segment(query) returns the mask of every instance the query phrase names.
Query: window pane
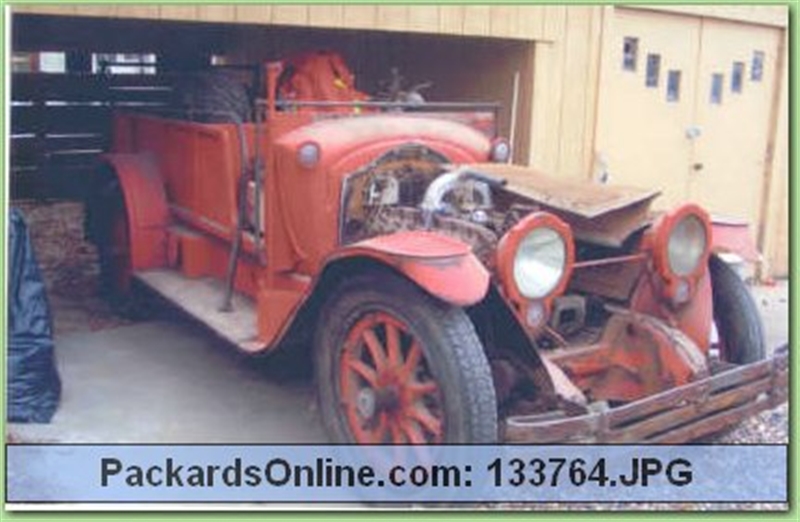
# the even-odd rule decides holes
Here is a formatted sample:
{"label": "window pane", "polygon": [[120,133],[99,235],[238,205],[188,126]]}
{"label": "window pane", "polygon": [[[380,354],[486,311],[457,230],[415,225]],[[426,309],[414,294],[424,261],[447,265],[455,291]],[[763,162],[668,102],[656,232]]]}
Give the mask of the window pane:
{"label": "window pane", "polygon": [[667,102],[675,102],[679,101],[680,97],[680,89],[681,71],[677,70],[671,70],[668,72],[667,85]]}
{"label": "window pane", "polygon": [[646,82],[646,87],[657,87],[659,83],[660,67],[660,54],[648,54],[647,57]]}
{"label": "window pane", "polygon": [[625,37],[623,44],[623,70],[635,71],[637,62],[638,50],[638,38],[629,37]]}
{"label": "window pane", "polygon": [[744,68],[745,66],[743,62],[734,62],[733,65],[731,79],[731,91],[734,93],[742,93],[742,88],[744,73]]}
{"label": "window pane", "polygon": [[763,65],[765,56],[763,51],[754,51],[753,54],[751,69],[751,80],[759,82],[762,80],[763,72]]}
{"label": "window pane", "polygon": [[722,103],[722,94],[724,82],[724,74],[716,73],[712,74],[710,102],[718,105]]}

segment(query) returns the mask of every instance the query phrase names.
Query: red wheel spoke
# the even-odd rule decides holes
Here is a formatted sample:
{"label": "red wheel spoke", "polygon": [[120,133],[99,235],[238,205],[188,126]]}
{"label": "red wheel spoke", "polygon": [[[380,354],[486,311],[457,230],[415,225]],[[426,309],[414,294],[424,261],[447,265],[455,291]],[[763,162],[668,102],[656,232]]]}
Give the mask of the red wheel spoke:
{"label": "red wheel spoke", "polygon": [[377,387],[377,374],[375,370],[363,362],[357,359],[347,358],[345,365],[359,375],[373,388]]}
{"label": "red wheel spoke", "polygon": [[394,419],[390,419],[388,425],[389,423],[389,428],[391,435],[391,442],[395,444],[404,444],[405,440],[402,433],[400,428]]}
{"label": "red wheel spoke", "polygon": [[416,421],[429,432],[437,437],[442,434],[442,422],[425,409],[419,406],[417,406],[410,409],[408,416]]}
{"label": "red wheel spoke", "polygon": [[387,342],[388,354],[388,359],[390,367],[399,367],[401,364],[400,341],[399,331],[397,325],[387,321],[385,324],[385,330]]}
{"label": "red wheel spoke", "polygon": [[386,365],[386,360],[384,348],[372,329],[368,329],[363,332],[362,337],[369,352],[374,362],[376,370],[381,371]]}
{"label": "red wheel spoke", "polygon": [[438,387],[435,382],[431,381],[422,383],[416,382],[410,383],[405,387],[413,397],[424,395],[430,395],[435,393],[438,391]]}
{"label": "red wheel spoke", "polygon": [[411,379],[412,374],[422,357],[422,352],[417,342],[413,342],[408,352],[405,362],[398,373],[398,376],[401,381],[406,381]]}
{"label": "red wheel spoke", "polygon": [[373,436],[372,443],[383,443],[388,430],[387,414],[382,413],[379,420],[378,424],[373,432]]}
{"label": "red wheel spoke", "polygon": [[405,421],[401,424],[401,428],[407,439],[410,444],[423,444],[427,442],[418,424],[410,419],[405,419]]}

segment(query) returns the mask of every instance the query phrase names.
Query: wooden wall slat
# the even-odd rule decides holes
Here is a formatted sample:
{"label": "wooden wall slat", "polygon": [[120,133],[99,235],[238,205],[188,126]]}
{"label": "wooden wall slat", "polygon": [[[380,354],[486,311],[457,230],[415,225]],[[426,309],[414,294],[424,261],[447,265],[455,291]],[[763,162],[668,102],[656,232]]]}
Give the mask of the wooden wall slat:
{"label": "wooden wall slat", "polygon": [[410,7],[403,5],[379,5],[377,11],[377,27],[384,30],[407,30],[410,24],[409,15]]}
{"label": "wooden wall slat", "polygon": [[159,18],[166,20],[172,19],[173,20],[181,20],[196,21],[198,18],[198,5],[165,4],[159,5]]}
{"label": "wooden wall slat", "polygon": [[585,167],[586,161],[585,140],[586,122],[585,118],[588,100],[588,93],[594,86],[589,86],[589,55],[587,48],[591,35],[591,11],[587,9],[566,9],[566,28],[564,42],[564,59],[562,73],[564,78],[561,89],[565,102],[561,103],[560,126],[558,149],[559,163],[559,174],[580,178],[586,176]]}
{"label": "wooden wall slat", "polygon": [[408,20],[407,31],[434,33],[438,31],[440,23],[439,18],[440,15],[438,6],[426,5],[415,5],[408,8]]}
{"label": "wooden wall slat", "polygon": [[235,21],[240,23],[259,24],[268,24],[272,22],[272,12],[273,6],[269,4],[240,4],[235,6]]}
{"label": "wooden wall slat", "polygon": [[229,4],[219,4],[217,5],[199,5],[197,14],[199,20],[210,22],[234,22],[236,19],[236,6]]}
{"label": "wooden wall slat", "polygon": [[344,13],[343,5],[311,5],[309,8],[309,18],[308,22],[310,26],[321,27],[341,28],[345,26]]}
{"label": "wooden wall slat", "polygon": [[504,37],[516,34],[518,25],[518,7],[513,5],[494,5],[490,7],[489,21],[490,27],[490,35],[497,37]]}
{"label": "wooden wall slat", "polygon": [[345,21],[346,27],[356,29],[372,29],[376,26],[377,18],[377,5],[369,5],[345,4],[343,14]]}
{"label": "wooden wall slat", "polygon": [[544,39],[544,25],[546,13],[542,6],[530,5],[521,5],[517,7],[519,20],[517,36],[530,40],[539,40]]}
{"label": "wooden wall slat", "polygon": [[308,24],[309,15],[308,12],[308,6],[296,4],[277,4],[273,6],[272,13],[272,23],[280,25],[291,25],[304,26]]}
{"label": "wooden wall slat", "polygon": [[454,5],[440,5],[439,32],[447,34],[462,35],[464,28],[464,6]]}
{"label": "wooden wall slat", "polygon": [[157,5],[137,4],[118,4],[116,7],[116,16],[120,18],[131,18],[154,19],[159,18],[159,8]]}
{"label": "wooden wall slat", "polygon": [[469,5],[464,7],[464,15],[463,34],[470,36],[488,36],[490,32],[490,22],[489,18],[490,12],[490,6]]}

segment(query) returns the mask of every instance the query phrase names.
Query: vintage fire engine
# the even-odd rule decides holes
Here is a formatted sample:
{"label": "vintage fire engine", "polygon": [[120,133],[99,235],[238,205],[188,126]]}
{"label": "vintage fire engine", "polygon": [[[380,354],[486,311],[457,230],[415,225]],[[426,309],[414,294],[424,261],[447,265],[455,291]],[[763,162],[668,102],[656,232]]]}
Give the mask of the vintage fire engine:
{"label": "vintage fire engine", "polygon": [[491,105],[422,102],[420,95],[377,101],[355,90],[352,74],[334,53],[320,53],[264,66],[263,97],[250,103],[240,85],[215,81],[210,73],[183,91],[183,113],[119,113],[114,118],[112,151],[101,159],[87,207],[87,233],[99,248],[103,289],[117,301],[129,295],[134,280],[159,293],[245,353],[256,354],[297,351],[313,364],[322,419],[332,441],[365,443],[610,442],[682,442],[717,433],[755,413],[787,400],[787,354],[767,358],[759,314],[745,284],[718,254],[746,250],[746,228],[711,221],[705,209],[690,203],[660,214],[649,209],[658,192],[562,180],[509,163],[510,143],[497,137]]}

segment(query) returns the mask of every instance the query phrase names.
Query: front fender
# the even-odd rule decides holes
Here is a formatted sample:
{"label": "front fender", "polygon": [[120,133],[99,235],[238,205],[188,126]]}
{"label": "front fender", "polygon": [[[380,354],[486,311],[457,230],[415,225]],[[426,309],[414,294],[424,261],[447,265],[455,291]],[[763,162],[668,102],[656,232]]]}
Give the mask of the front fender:
{"label": "front fender", "polygon": [[716,253],[735,253],[747,261],[752,262],[757,262],[760,256],[757,248],[750,233],[749,226],[746,222],[716,218],[712,218],[712,251]]}
{"label": "front fender", "polygon": [[426,231],[402,231],[387,235],[379,236],[358,242],[341,249],[333,258],[338,259],[362,256],[374,259],[396,269],[432,295],[446,302],[459,306],[469,306],[481,301],[488,291],[490,274],[472,252],[470,246],[458,240],[438,233]]}

